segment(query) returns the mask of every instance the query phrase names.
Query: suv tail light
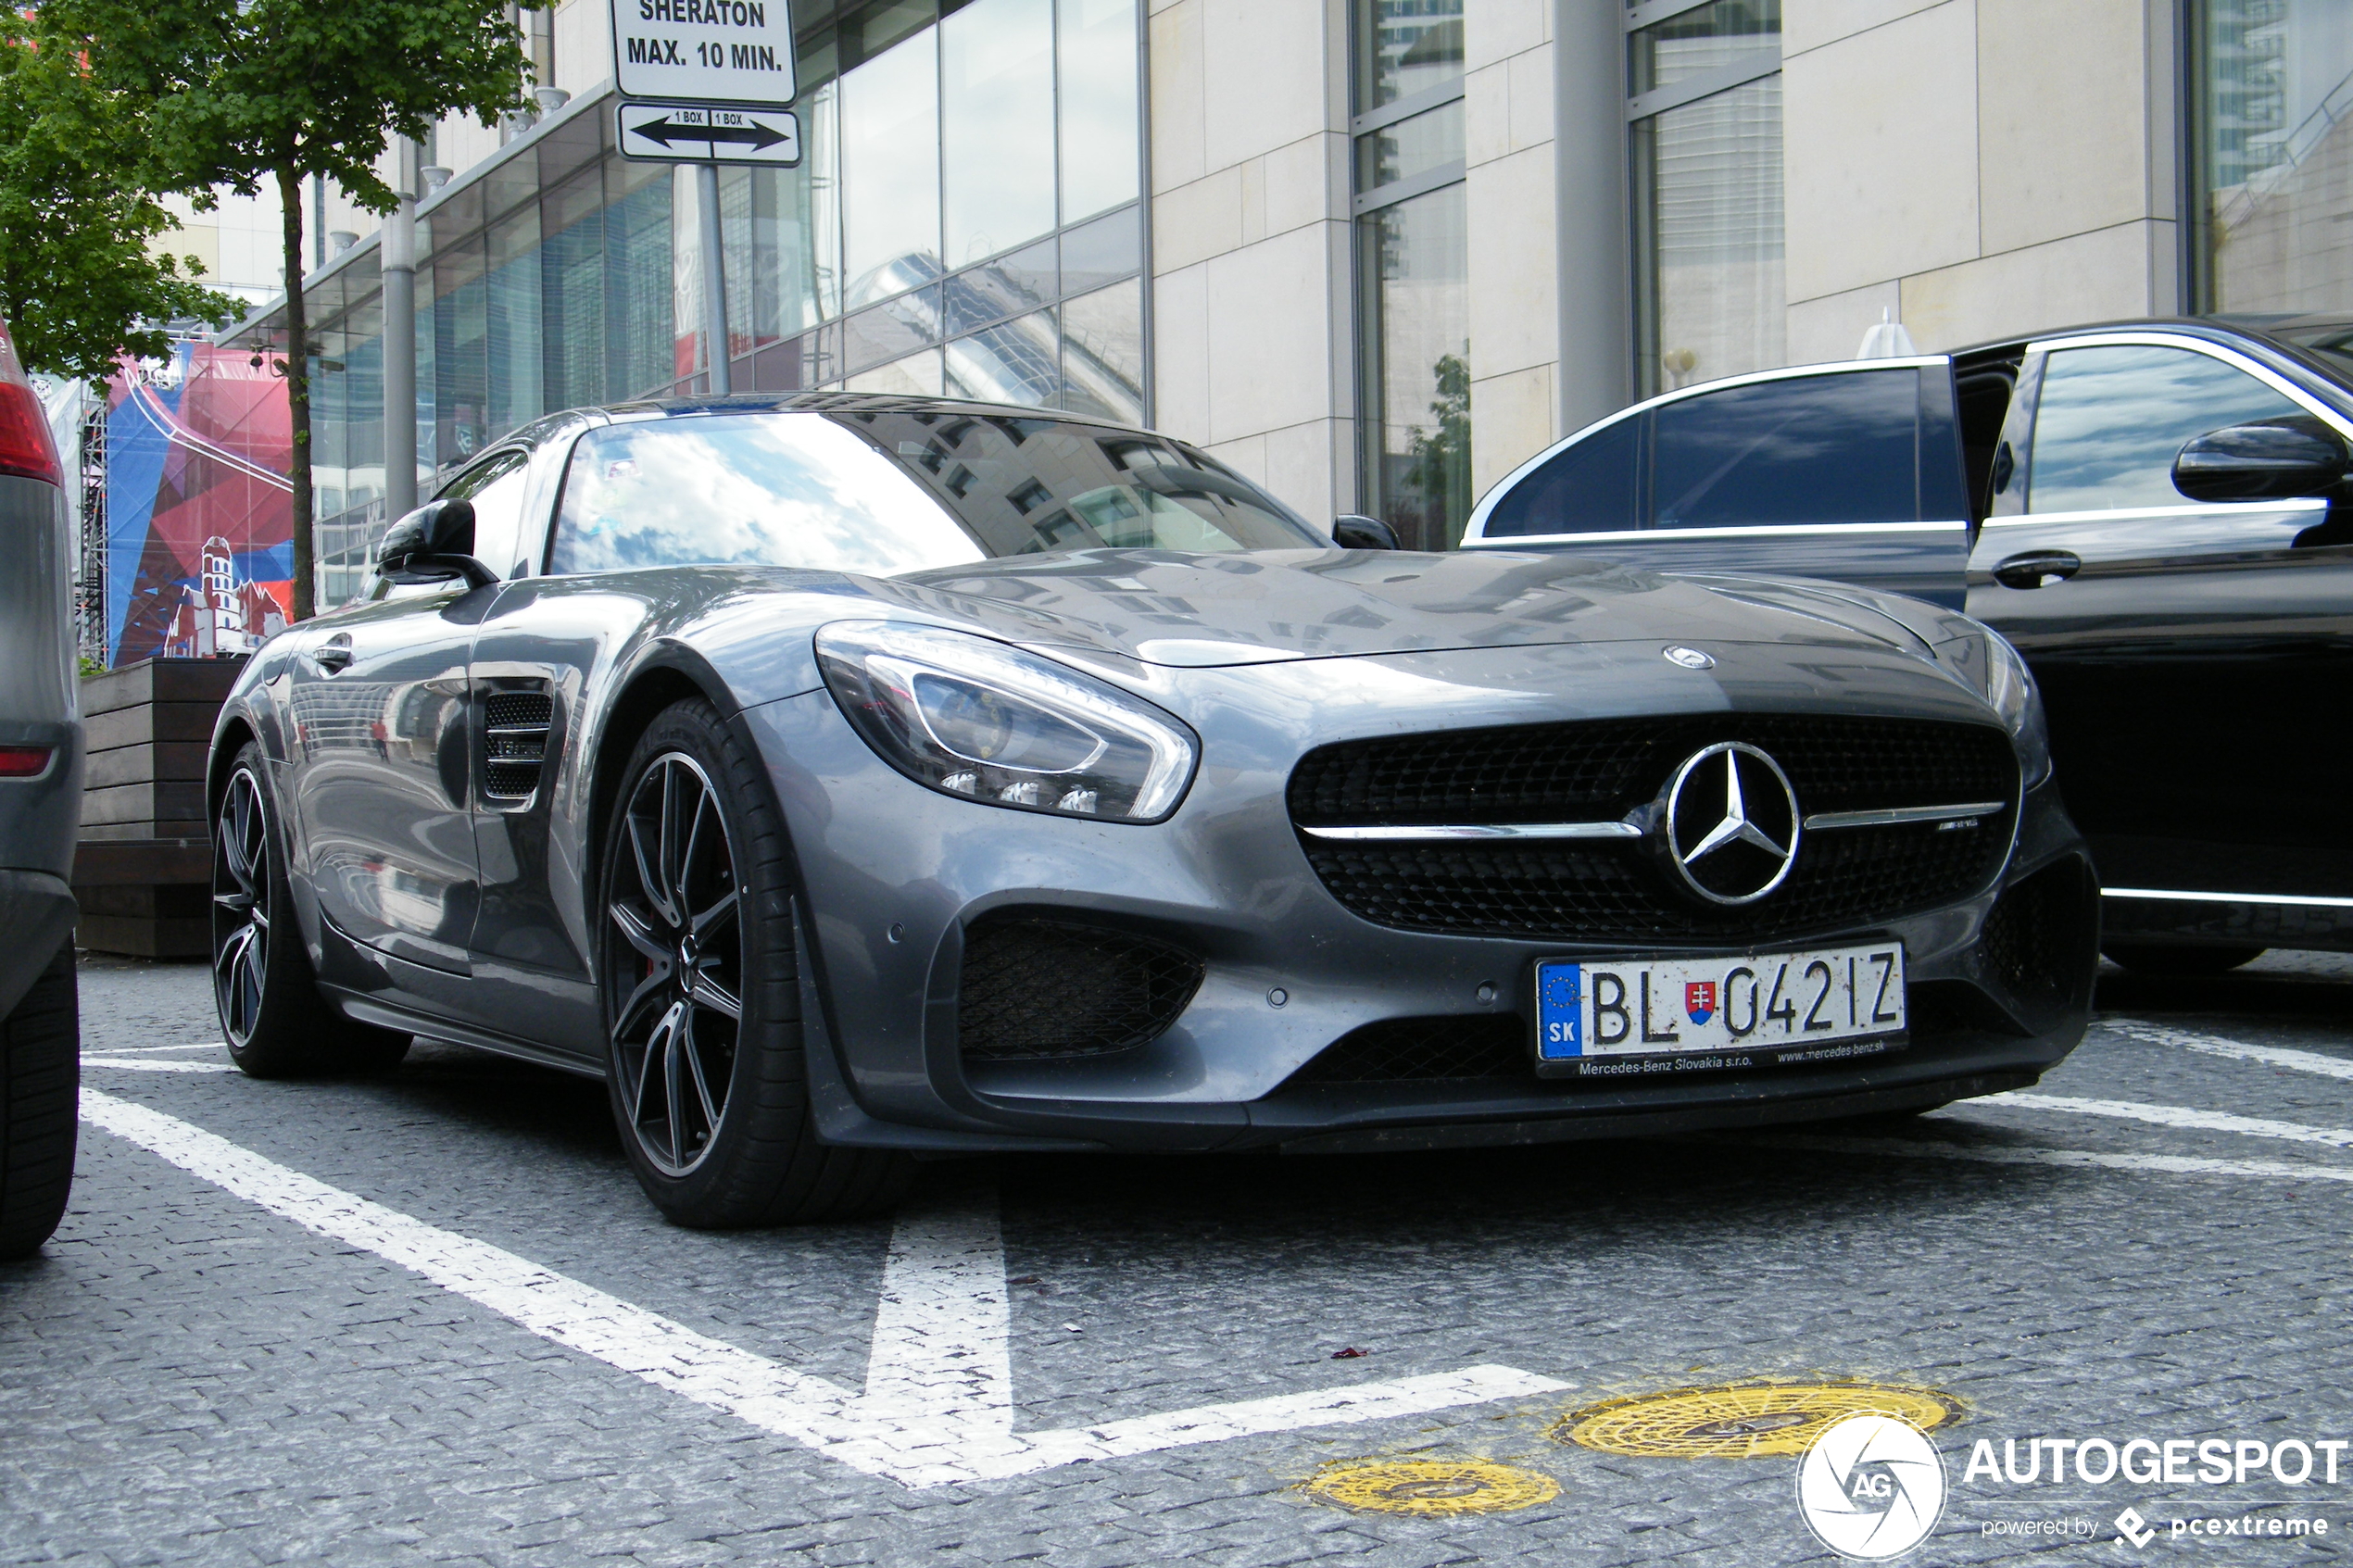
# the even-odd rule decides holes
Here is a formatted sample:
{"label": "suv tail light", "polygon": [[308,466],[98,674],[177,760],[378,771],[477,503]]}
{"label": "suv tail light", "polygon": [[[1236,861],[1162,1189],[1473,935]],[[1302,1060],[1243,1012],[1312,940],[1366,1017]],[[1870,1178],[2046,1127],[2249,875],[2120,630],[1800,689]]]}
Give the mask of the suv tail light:
{"label": "suv tail light", "polygon": [[62,470],[44,413],[21,368],[5,322],[0,320],[0,474],[29,477],[62,485]]}
{"label": "suv tail light", "polygon": [[36,778],[47,769],[52,753],[51,746],[8,745],[0,746],[0,778]]}

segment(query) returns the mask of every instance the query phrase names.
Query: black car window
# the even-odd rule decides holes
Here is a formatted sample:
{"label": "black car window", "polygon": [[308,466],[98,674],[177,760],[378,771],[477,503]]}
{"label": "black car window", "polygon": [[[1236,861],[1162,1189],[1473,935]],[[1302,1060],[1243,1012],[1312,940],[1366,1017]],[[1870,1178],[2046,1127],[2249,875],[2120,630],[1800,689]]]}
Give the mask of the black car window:
{"label": "black car window", "polygon": [[1567,533],[1629,531],[1639,527],[1637,495],[1642,416],[1624,418],[1559,452],[1498,498],[1484,524],[1482,538],[1518,537]]}
{"label": "black car window", "polygon": [[2294,401],[2241,370],[2194,350],[2157,345],[2109,345],[2053,350],[2047,357],[2035,409],[2027,508],[2032,513],[2173,508],[2194,505],[2172,486],[2171,466],[2182,446],[2198,434],[2234,424],[2304,411]]}
{"label": "black car window", "polygon": [[581,436],[569,460],[549,562],[552,573],[577,573],[693,564],[762,564],[885,575],[979,560],[982,553],[950,516],[868,444],[817,412],[785,412],[675,417],[602,427]]}
{"label": "black car window", "polygon": [[501,452],[456,477],[439,492],[439,498],[466,498],[474,508],[474,556],[501,576],[510,575],[520,555],[524,494],[528,478],[528,457],[522,451]]}
{"label": "black car window", "polygon": [[1265,492],[1198,452],[1156,436],[1042,417],[944,411],[860,411],[837,416],[888,450],[999,557],[1069,549],[1110,547],[1220,553],[1252,549],[1308,547],[1329,543]]}
{"label": "black car window", "polygon": [[1653,415],[1653,526],[1662,529],[1753,525],[1865,523],[1919,520],[1919,370],[1910,367],[1775,380],[1733,387],[1663,405]]}

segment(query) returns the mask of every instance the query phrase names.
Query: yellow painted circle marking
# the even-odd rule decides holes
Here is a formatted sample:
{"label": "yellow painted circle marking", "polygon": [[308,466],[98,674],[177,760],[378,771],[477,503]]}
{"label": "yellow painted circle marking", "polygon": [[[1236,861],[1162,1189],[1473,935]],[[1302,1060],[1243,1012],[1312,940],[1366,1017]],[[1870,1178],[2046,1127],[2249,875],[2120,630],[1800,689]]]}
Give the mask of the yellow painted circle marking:
{"label": "yellow painted circle marking", "polygon": [[1945,1424],[1959,1415],[1958,1404],[1940,1392],[1923,1388],[1870,1383],[1833,1384],[1760,1383],[1683,1388],[1607,1401],[1571,1412],[1552,1429],[1555,1439],[1604,1451],[1635,1457],[1743,1458],[1801,1455],[1822,1429],[1845,1415],[1868,1411],[1895,1416],[1926,1432]]}
{"label": "yellow painted circle marking", "polygon": [[1321,1499],[1359,1511],[1432,1517],[1514,1511],[1548,1501],[1559,1495],[1558,1484],[1542,1474],[1479,1460],[1416,1461],[1345,1462],[1330,1466],[1305,1484],[1305,1491]]}

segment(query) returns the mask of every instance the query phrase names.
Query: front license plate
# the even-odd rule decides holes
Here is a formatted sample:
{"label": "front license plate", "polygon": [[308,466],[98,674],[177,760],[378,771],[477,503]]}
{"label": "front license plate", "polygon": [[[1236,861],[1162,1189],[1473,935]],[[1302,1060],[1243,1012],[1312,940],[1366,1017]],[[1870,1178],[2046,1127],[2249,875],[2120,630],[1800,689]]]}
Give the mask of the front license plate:
{"label": "front license plate", "polygon": [[1904,956],[1900,942],[1736,957],[1540,960],[1536,967],[1538,1063],[1567,1065],[1595,1059],[1757,1050],[1774,1052],[1900,1034],[1906,1028]]}

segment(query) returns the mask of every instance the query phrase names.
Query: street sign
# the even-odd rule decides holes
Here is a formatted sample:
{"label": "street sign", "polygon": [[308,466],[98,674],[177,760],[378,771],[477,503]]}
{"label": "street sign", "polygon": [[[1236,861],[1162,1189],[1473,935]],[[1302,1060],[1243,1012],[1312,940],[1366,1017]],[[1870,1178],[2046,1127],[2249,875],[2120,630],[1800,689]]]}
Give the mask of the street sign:
{"label": "street sign", "polygon": [[672,163],[700,162],[796,166],[801,158],[798,117],[790,110],[756,110],[711,106],[623,103],[619,107],[619,147],[624,158]]}
{"label": "street sign", "polygon": [[705,104],[784,107],[796,97],[793,39],[787,0],[610,0],[617,83],[624,98],[662,98]]}

